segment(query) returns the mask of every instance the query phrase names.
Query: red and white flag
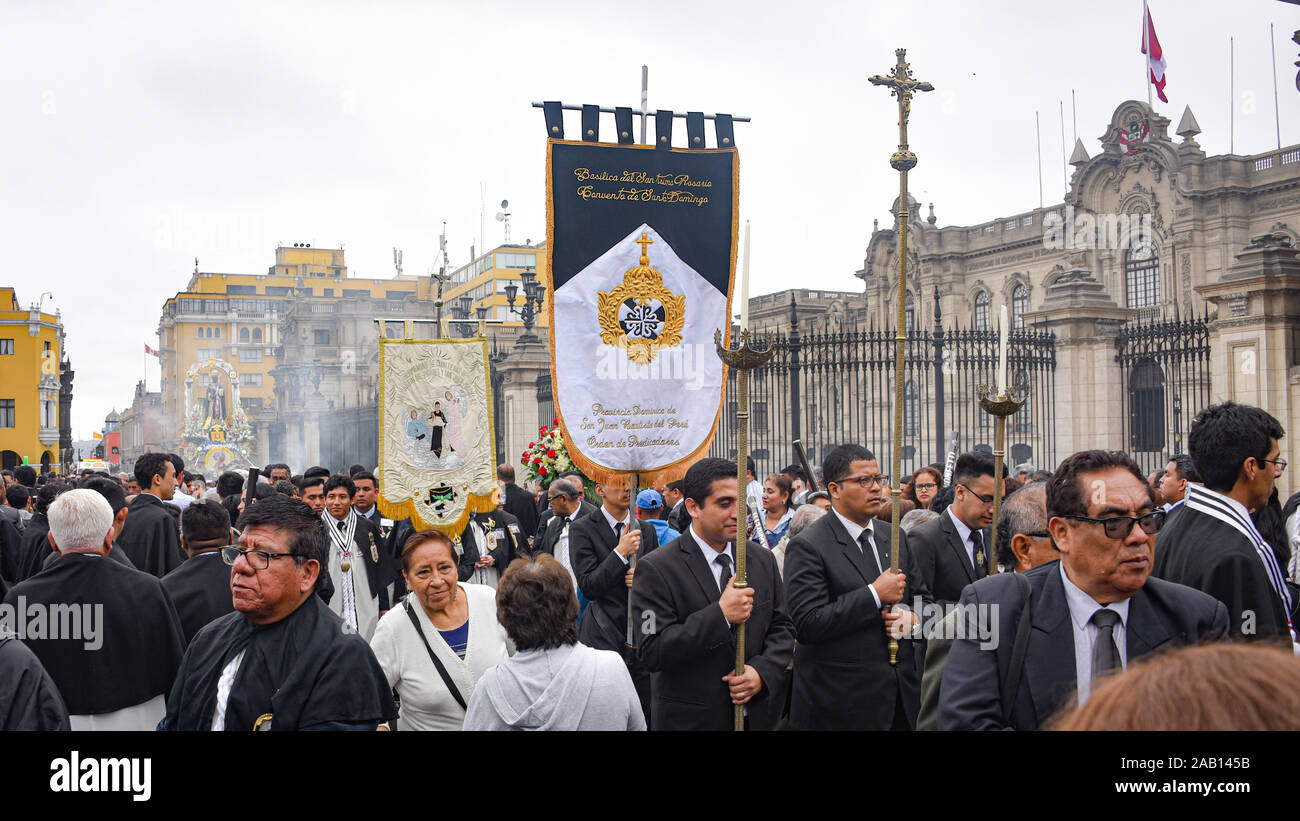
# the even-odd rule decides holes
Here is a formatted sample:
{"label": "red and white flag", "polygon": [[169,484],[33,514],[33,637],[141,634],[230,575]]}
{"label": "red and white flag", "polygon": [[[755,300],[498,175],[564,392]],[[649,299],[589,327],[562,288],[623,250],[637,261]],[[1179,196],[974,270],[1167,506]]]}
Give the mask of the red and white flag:
{"label": "red and white flag", "polygon": [[1149,10],[1144,2],[1144,30],[1142,52],[1148,56],[1149,70],[1149,80],[1156,88],[1157,94],[1162,102],[1168,102],[1164,89],[1166,84],[1165,72],[1166,62],[1152,22]]}
{"label": "red and white flag", "polygon": [[156,357],[160,355],[160,351],[153,349],[146,343],[144,347],[145,349],[145,353]]}

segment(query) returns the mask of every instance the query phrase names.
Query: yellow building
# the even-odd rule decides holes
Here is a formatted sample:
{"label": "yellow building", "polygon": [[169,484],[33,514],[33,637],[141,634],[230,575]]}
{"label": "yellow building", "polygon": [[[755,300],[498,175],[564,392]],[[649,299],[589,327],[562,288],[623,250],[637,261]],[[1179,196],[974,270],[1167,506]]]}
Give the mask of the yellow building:
{"label": "yellow building", "polygon": [[20,305],[16,291],[11,287],[0,287],[0,461],[6,470],[25,462],[42,469],[59,466],[60,414],[60,365],[63,355],[64,334],[59,315],[42,312],[38,302],[25,309]]}
{"label": "yellow building", "polygon": [[[536,313],[535,322],[536,327],[546,327],[545,306],[550,297],[551,288],[545,244],[535,246],[521,245],[502,245],[478,257],[470,263],[454,271],[450,280],[444,287],[444,300],[450,309],[456,307],[458,298],[468,294],[473,309],[483,305],[489,309],[486,319],[505,323],[507,327],[521,325],[525,301],[523,283],[525,271],[536,273],[537,282],[546,288],[541,309]],[[432,299],[436,298],[436,285],[426,279],[420,283],[420,299]],[[516,289],[514,311],[509,307],[508,288],[513,285]]]}
{"label": "yellow building", "polygon": [[236,374],[238,382],[222,399],[229,414],[236,392],[243,408],[250,413],[274,406],[273,370],[276,350],[281,344],[280,325],[290,304],[311,297],[313,306],[355,297],[400,300],[416,291],[418,278],[410,275],[383,280],[349,278],[343,250],[297,246],[276,248],[275,263],[265,274],[193,273],[185,289],[165,302],[158,332],[162,378],[163,442],[175,443],[210,385],[224,392],[226,383],[219,374]]}

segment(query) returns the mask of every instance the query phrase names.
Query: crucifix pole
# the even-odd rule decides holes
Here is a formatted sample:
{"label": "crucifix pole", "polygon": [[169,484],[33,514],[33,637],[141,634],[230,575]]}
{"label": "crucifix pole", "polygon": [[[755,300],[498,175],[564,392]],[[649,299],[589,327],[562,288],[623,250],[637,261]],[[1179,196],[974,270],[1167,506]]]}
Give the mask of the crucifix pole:
{"label": "crucifix pole", "polygon": [[[906,49],[896,49],[896,65],[888,76],[875,75],[869,78],[870,84],[888,87],[897,100],[899,116],[899,146],[889,161],[892,167],[899,172],[900,184],[897,219],[898,288],[895,345],[895,376],[892,467],[891,500],[891,571],[897,573],[899,569],[900,517],[904,384],[904,360],[906,338],[905,313],[907,290],[907,233],[910,215],[907,172],[917,165],[917,156],[908,149],[907,128],[912,97],[915,91],[933,91],[931,83],[915,80],[905,59]],[[889,644],[891,664],[897,664],[898,640],[891,637]]]}

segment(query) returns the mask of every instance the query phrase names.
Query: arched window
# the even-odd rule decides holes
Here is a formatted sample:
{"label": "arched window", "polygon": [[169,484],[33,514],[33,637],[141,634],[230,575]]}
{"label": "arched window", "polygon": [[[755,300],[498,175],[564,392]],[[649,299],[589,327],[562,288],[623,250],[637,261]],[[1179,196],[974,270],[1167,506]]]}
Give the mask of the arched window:
{"label": "arched window", "polygon": [[988,294],[981,290],[976,296],[975,301],[975,314],[974,318],[975,330],[980,331],[986,331],[990,330],[990,319],[989,315],[990,301]]}
{"label": "arched window", "polygon": [[263,341],[263,333],[261,328],[254,328],[252,332],[252,341],[259,343]]}
{"label": "arched window", "polygon": [[1165,436],[1164,375],[1161,367],[1154,359],[1145,358],[1135,364],[1130,378],[1129,396],[1130,450],[1147,452],[1162,451],[1165,446]]}
{"label": "arched window", "polygon": [[239,334],[239,340],[241,343],[250,342],[250,333],[249,328],[245,327],[240,329]]}
{"label": "arched window", "polygon": [[1127,252],[1125,263],[1125,272],[1127,308],[1142,308],[1156,305],[1160,302],[1159,257],[1156,247],[1151,241],[1145,240]]}
{"label": "arched window", "polygon": [[1015,329],[1023,329],[1025,325],[1023,314],[1028,311],[1028,295],[1027,288],[1022,284],[1017,284],[1012,293],[1012,311],[1013,315],[1012,326]]}
{"label": "arched window", "polygon": [[903,437],[915,437],[919,436],[920,417],[919,396],[915,381],[909,379],[904,386],[904,424]]}
{"label": "arched window", "polygon": [[909,290],[906,294],[905,305],[905,331],[911,333],[915,327],[915,312],[914,299],[912,294]]}

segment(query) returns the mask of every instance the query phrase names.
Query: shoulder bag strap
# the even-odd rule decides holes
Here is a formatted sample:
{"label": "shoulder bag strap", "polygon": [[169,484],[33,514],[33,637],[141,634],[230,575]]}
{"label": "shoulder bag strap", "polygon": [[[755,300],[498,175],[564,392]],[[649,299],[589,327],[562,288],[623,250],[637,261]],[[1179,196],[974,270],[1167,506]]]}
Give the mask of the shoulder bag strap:
{"label": "shoulder bag strap", "polygon": [[1013,573],[1021,593],[1021,612],[1014,641],[1008,674],[1001,695],[1001,704],[1004,723],[1009,726],[1025,663],[1031,627],[1031,606],[1032,590],[1028,581],[1021,573]]}
{"label": "shoulder bag strap", "polygon": [[404,603],[404,607],[416,631],[427,650],[430,658],[445,684],[457,702],[463,709],[467,710],[467,705],[465,700],[443,664],[432,649],[412,608],[408,597]]}

